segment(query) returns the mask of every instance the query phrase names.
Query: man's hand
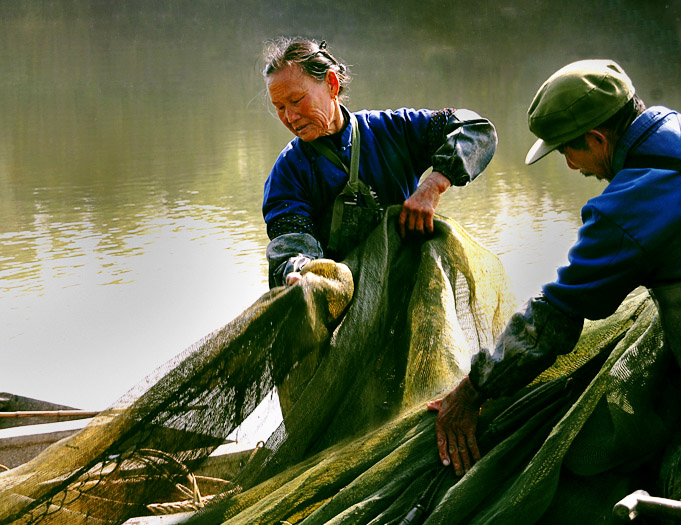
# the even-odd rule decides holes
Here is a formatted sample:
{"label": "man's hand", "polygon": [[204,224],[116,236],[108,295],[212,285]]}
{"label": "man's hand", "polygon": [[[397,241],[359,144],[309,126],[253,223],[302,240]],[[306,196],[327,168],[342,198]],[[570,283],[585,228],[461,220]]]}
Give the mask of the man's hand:
{"label": "man's hand", "polygon": [[434,171],[421,183],[413,194],[403,203],[403,207],[399,219],[398,227],[400,235],[405,237],[407,230],[422,233],[433,233],[433,218],[440,200],[440,196],[450,185],[449,180],[442,174]]}
{"label": "man's hand", "polygon": [[439,411],[436,426],[438,449],[441,460],[445,466],[452,464],[457,475],[461,476],[470,469],[475,462],[480,459],[476,438],[476,427],[481,405],[484,400],[483,396],[475,390],[467,375],[448,395],[443,398],[428,403],[428,409]]}

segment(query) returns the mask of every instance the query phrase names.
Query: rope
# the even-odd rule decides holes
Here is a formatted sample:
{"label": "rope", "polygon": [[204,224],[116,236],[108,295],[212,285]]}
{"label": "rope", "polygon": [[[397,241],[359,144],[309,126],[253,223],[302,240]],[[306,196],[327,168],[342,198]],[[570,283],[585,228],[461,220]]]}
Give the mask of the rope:
{"label": "rope", "polygon": [[263,442],[262,440],[257,442],[248,459],[246,462],[246,464],[250,463],[253,458],[258,451],[265,446],[264,440]]}
{"label": "rope", "polygon": [[[190,499],[173,502],[147,504],[146,507],[153,515],[167,515],[191,511],[196,511],[202,509],[210,501],[218,495],[208,495],[206,496],[199,496],[198,502],[194,497]],[[233,489],[220,493],[221,495],[238,493],[242,489],[236,485]],[[224,480],[220,480],[230,484],[231,482]],[[195,478],[201,479],[201,476],[195,476]],[[218,478],[210,478],[213,479],[220,479]]]}
{"label": "rope", "polygon": [[[180,469],[181,473],[186,476],[189,487],[177,482],[174,486],[188,499],[179,501],[147,504],[146,507],[153,515],[166,515],[189,511],[198,510],[204,507],[215,495],[202,496],[199,487],[198,480],[215,482],[225,484],[234,484],[230,481],[219,478],[206,476],[198,476],[192,473],[185,464],[166,452],[153,449],[140,449],[139,451],[141,461],[152,467],[159,469],[165,474],[170,474],[161,469],[159,464],[151,461],[151,458],[161,459],[173,464]],[[236,486],[233,488],[222,493],[229,494],[240,491],[241,487]],[[259,446],[264,446],[264,442],[259,442],[255,450]]]}
{"label": "rope", "polygon": [[191,499],[174,502],[147,504],[146,507],[153,515],[167,515],[190,511],[194,511],[199,510],[205,506],[205,504],[215,497],[213,494],[208,496],[201,497],[198,502]]}

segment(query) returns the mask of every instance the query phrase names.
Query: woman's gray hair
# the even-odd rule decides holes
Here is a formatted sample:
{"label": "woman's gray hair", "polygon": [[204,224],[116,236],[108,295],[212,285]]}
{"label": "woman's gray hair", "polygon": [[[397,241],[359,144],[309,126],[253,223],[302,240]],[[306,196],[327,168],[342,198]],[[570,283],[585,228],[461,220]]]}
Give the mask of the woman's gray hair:
{"label": "woman's gray hair", "polygon": [[319,82],[324,81],[327,72],[333,69],[339,80],[339,98],[343,99],[351,78],[347,66],[338,60],[329,52],[325,41],[317,42],[310,39],[281,37],[268,42],[264,52],[265,66],[263,73],[265,78],[293,64],[299,65],[303,72]]}

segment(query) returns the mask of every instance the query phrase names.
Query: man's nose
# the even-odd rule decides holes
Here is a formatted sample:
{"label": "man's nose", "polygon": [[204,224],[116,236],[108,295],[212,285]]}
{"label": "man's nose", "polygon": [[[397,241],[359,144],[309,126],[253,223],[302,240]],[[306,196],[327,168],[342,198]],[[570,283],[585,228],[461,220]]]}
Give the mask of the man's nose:
{"label": "man's nose", "polygon": [[565,159],[567,164],[570,169],[576,170],[579,168],[573,164],[567,156]]}

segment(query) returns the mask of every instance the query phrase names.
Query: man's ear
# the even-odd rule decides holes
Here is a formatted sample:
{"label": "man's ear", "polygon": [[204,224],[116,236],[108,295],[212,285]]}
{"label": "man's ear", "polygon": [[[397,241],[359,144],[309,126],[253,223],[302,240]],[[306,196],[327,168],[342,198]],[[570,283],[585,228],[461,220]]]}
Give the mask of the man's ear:
{"label": "man's ear", "polygon": [[609,134],[603,132],[598,130],[593,129],[586,132],[585,137],[587,143],[592,151],[597,151],[606,152],[608,149],[610,143]]}

